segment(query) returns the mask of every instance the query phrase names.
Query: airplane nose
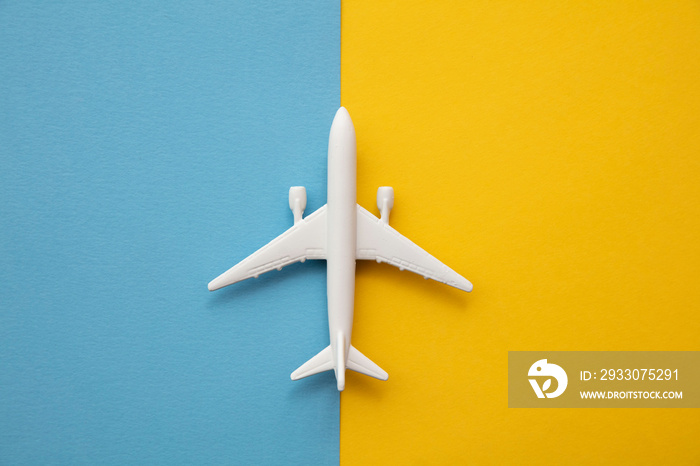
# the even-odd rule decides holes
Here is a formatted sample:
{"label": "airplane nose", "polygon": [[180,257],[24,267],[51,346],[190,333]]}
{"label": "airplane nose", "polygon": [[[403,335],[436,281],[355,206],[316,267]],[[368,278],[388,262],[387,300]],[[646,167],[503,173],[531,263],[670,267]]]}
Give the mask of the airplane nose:
{"label": "airplane nose", "polygon": [[343,129],[352,129],[354,133],[354,127],[350,116],[348,111],[344,107],[340,107],[337,111],[334,118],[331,128],[332,133],[334,129],[338,130]]}
{"label": "airplane nose", "polygon": [[345,117],[350,118],[349,113],[346,108],[341,106],[337,111],[335,116],[334,118],[336,119],[342,116]]}

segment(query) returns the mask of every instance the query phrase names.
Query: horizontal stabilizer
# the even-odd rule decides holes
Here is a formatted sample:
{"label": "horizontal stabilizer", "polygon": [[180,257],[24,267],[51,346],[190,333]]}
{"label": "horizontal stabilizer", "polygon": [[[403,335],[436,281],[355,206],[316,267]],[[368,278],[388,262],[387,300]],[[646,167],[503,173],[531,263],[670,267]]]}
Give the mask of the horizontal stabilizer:
{"label": "horizontal stabilizer", "polygon": [[382,380],[388,380],[388,373],[386,372],[359,351],[352,345],[348,355],[347,368],[360,373]]}
{"label": "horizontal stabilizer", "polygon": [[328,346],[293,372],[291,375],[291,380],[297,380],[303,378],[322,372],[333,369],[334,368],[331,346]]}

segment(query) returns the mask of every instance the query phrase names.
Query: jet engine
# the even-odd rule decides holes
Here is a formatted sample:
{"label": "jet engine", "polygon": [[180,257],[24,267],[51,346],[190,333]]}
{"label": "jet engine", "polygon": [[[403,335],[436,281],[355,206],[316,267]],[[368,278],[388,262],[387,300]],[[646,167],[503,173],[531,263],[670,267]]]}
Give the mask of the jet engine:
{"label": "jet engine", "polygon": [[379,187],[377,193],[377,205],[381,214],[381,221],[386,224],[390,223],[389,222],[389,218],[391,210],[394,204],[394,192],[392,187]]}
{"label": "jet engine", "polygon": [[307,200],[306,189],[302,186],[295,186],[290,188],[289,195],[289,206],[292,211],[294,215],[294,222],[295,224],[302,220],[304,209],[305,211]]}

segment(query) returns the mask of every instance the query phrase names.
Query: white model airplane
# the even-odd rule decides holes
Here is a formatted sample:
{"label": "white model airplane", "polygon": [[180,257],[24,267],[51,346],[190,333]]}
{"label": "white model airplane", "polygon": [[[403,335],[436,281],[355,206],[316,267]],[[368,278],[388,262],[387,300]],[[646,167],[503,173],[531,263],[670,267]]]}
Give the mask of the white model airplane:
{"label": "white model airplane", "polygon": [[291,187],[289,195],[289,204],[294,216],[294,225],[278,237],[209,283],[208,288],[212,291],[284,266],[309,259],[325,259],[327,263],[327,287],[330,345],[293,372],[290,379],[296,380],[331,369],[335,371],[338,391],[343,391],[345,384],[345,370],[350,369],[381,380],[388,380],[388,374],[351,345],[354,304],[356,259],[384,262],[466,291],[472,291],[472,284],[388,225],[390,212],[394,201],[393,187],[378,188],[377,202],[381,215],[379,219],[356,203],[356,142],[354,126],[347,110],[342,107],[336,113],[330,131],[328,157],[328,187],[327,204],[305,218],[301,218],[307,203],[305,187]]}

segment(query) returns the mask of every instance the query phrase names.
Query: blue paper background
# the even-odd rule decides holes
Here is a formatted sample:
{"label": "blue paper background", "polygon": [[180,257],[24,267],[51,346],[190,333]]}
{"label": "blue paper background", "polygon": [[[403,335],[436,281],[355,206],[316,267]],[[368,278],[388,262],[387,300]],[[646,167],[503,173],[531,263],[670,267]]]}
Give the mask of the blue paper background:
{"label": "blue paper background", "polygon": [[177,2],[0,2],[0,281],[0,464],[337,463],[339,435],[339,398],[332,372],[294,383],[288,374],[328,344],[325,290],[325,262],[299,264],[214,293],[207,292],[206,283],[293,224],[287,197],[289,185],[306,185],[309,194],[308,213],[325,204],[327,136],[332,118],[339,104],[340,41],[339,2]]}

